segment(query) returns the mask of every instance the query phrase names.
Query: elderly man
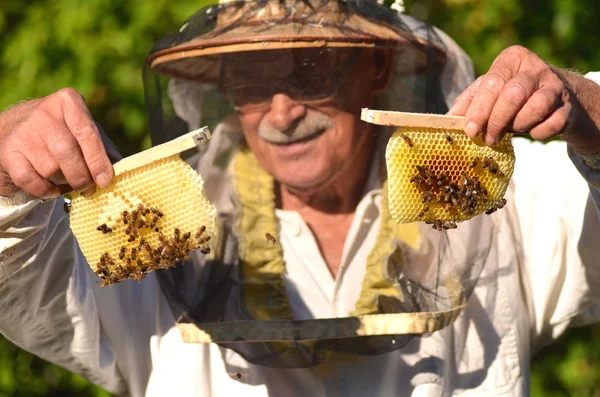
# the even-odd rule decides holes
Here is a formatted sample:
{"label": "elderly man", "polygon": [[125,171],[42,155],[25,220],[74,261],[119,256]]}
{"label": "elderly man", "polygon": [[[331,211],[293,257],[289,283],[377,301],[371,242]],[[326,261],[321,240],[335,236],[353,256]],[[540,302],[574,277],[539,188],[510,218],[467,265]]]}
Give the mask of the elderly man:
{"label": "elderly man", "polygon": [[[80,251],[61,206],[58,185],[66,183],[87,196],[111,183],[118,154],[96,126],[81,96],[71,88],[14,106],[0,116],[0,331],[18,345],[82,375],[113,393],[134,395],[227,396],[238,393],[249,396],[482,395],[528,395],[529,359],[543,345],[557,338],[568,326],[598,321],[600,165],[600,86],[586,77],[552,67],[523,47],[509,47],[498,56],[488,73],[474,81],[469,60],[451,39],[431,26],[368,1],[291,1],[232,2],[203,9],[178,32],[159,42],[148,59],[146,78],[152,133],[155,144],[223,116],[197,163],[207,196],[219,212],[220,240],[211,257],[193,256],[190,263],[149,274],[144,280],[101,288]],[[491,216],[482,215],[442,233],[423,225],[395,225],[388,214],[383,153],[391,131],[360,121],[360,109],[367,108],[466,115],[465,135],[473,138],[482,133],[486,144],[495,146],[508,130],[524,133],[539,141],[559,136],[563,141],[544,145],[514,138],[517,167],[506,195],[509,205]],[[222,116],[216,92],[236,111]],[[274,233],[266,242],[265,231]]]}

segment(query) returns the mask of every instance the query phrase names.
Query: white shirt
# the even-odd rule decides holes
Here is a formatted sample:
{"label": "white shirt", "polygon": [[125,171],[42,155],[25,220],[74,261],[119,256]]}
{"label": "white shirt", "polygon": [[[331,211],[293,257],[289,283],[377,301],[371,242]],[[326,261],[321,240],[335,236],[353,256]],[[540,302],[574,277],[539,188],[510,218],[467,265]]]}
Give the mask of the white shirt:
{"label": "white shirt", "polygon": [[[155,276],[151,274],[140,283],[128,281],[109,288],[102,288],[78,249],[60,202],[27,201],[23,196],[0,201],[0,331],[12,341],[46,359],[69,368],[114,393],[136,396],[367,396],[444,396],[448,395],[509,396],[529,395],[529,360],[541,346],[558,338],[569,325],[597,321],[600,316],[600,226],[598,207],[588,192],[600,188],[600,172],[588,169],[575,156],[573,160],[595,186],[587,184],[570,161],[564,142],[555,142],[545,145],[515,138],[516,167],[507,196],[510,205],[492,215],[497,227],[496,266],[484,269],[465,309],[451,327],[413,340],[402,349],[382,355],[366,357],[336,354],[324,364],[311,369],[279,369],[251,365],[234,352],[214,345],[184,344]],[[295,212],[277,211],[286,268],[286,287],[296,318],[345,316],[353,308],[364,273],[364,265],[378,230],[381,192],[374,188],[359,204],[344,247],[341,270],[335,280],[331,276],[308,227]]]}

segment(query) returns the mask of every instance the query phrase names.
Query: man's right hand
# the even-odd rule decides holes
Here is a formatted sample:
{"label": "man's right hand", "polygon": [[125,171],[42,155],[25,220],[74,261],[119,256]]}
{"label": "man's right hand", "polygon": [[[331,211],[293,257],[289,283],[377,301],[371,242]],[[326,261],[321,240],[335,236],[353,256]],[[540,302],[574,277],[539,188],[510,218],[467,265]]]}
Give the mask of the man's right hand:
{"label": "man's right hand", "polygon": [[58,185],[69,184],[74,190],[87,194],[94,193],[96,185],[102,188],[108,186],[115,174],[109,156],[116,161],[120,156],[116,148],[103,133],[93,119],[82,96],[73,89],[65,88],[46,97],[21,103],[0,114],[0,196],[11,196],[22,190],[33,197],[46,199],[60,196]]}

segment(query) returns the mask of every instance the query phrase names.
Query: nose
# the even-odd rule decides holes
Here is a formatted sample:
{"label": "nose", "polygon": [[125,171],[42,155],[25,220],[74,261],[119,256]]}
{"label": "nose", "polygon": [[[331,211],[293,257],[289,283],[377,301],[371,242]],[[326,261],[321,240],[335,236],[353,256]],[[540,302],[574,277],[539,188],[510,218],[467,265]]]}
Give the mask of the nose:
{"label": "nose", "polygon": [[305,116],[306,114],[306,106],[303,104],[293,100],[287,94],[279,93],[272,96],[271,106],[269,111],[265,116],[270,124],[281,131],[285,131],[290,128],[295,121]]}

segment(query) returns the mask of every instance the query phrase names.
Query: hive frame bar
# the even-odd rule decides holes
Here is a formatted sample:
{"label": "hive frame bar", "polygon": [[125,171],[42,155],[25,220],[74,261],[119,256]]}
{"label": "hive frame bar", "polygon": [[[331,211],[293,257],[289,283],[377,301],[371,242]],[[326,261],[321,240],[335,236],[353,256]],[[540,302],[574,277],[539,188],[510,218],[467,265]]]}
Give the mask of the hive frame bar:
{"label": "hive frame bar", "polygon": [[194,147],[200,147],[201,144],[208,141],[211,136],[208,127],[204,127],[190,132],[168,142],[161,144],[125,158],[114,164],[114,168],[115,176],[122,174],[136,168],[139,168],[159,160],[178,154]]}
{"label": "hive frame bar", "polygon": [[423,128],[432,128],[450,130],[464,130],[465,126],[465,117],[461,116],[454,116],[437,114],[419,113],[415,113],[392,111],[375,110],[363,108],[361,112],[361,120],[374,124],[388,126],[416,127]]}

